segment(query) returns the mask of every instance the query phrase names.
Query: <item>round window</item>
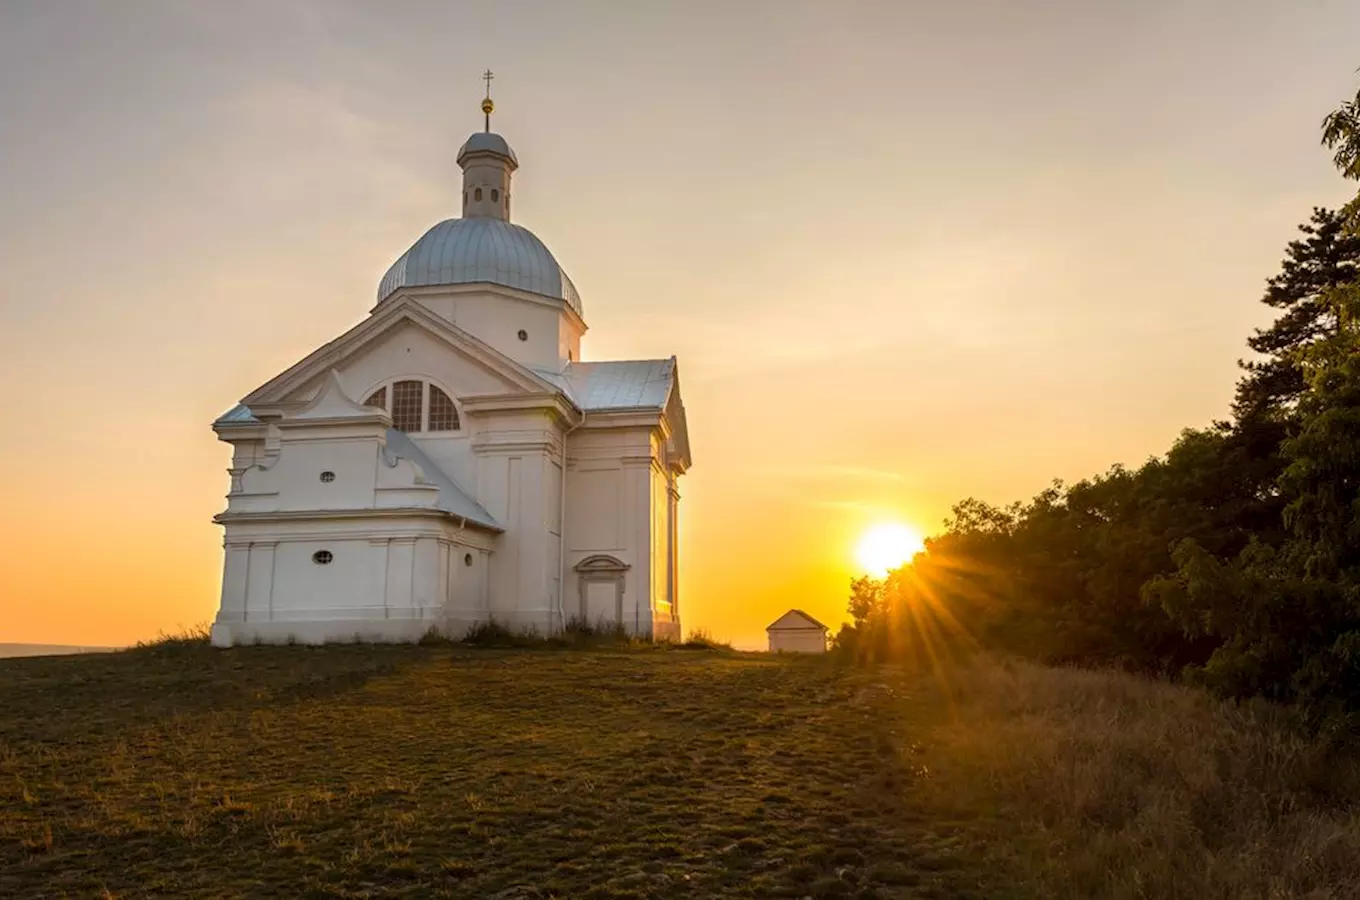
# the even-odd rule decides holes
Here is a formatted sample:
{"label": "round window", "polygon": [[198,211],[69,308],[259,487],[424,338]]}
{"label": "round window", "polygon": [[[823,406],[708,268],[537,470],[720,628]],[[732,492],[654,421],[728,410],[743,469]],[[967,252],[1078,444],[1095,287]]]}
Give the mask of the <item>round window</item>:
{"label": "round window", "polygon": [[473,566],[473,556],[469,553],[464,555],[464,560],[465,566]]}
{"label": "round window", "polygon": [[319,565],[323,565],[330,564],[333,559],[333,554],[327,550],[321,550],[316,552],[312,556],[313,562]]}
{"label": "round window", "polygon": [[522,329],[518,331],[518,336],[519,340],[523,341],[527,341],[528,337],[528,332]]}
{"label": "round window", "polygon": [[330,483],[335,481],[336,476],[334,472],[328,470],[320,473],[320,481],[323,483]]}

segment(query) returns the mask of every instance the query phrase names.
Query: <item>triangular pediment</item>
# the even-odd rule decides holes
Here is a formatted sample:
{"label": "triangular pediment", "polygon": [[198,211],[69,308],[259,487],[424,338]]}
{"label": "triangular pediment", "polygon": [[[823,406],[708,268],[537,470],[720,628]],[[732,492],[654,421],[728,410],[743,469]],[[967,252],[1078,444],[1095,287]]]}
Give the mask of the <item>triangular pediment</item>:
{"label": "triangular pediment", "polygon": [[293,423],[317,421],[366,420],[386,425],[390,420],[386,413],[373,407],[364,406],[351,398],[346,391],[338,372],[333,369],[325,376],[319,391],[302,408],[290,414],[288,420]]}
{"label": "triangular pediment", "polygon": [[[246,396],[242,402],[256,414],[266,416],[297,408],[321,395],[324,379],[334,370],[344,373],[346,385],[353,390],[362,390],[363,374],[349,372],[357,361],[404,335],[418,337],[425,349],[436,348],[444,356],[439,366],[442,370],[461,366],[475,385],[474,394],[559,393],[558,388],[525,367],[415,301],[402,298],[386,306]],[[397,369],[391,375],[408,374]]]}
{"label": "triangular pediment", "polygon": [[789,630],[814,630],[827,631],[827,627],[808,614],[798,609],[791,609],[773,623],[767,627],[766,631]]}

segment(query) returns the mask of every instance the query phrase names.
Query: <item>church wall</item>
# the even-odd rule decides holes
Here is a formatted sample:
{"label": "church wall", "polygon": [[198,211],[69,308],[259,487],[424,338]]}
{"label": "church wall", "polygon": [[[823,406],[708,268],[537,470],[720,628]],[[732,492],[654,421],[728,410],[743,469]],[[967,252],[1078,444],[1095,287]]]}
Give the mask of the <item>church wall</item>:
{"label": "church wall", "polygon": [[451,350],[449,345],[422,328],[407,323],[368,347],[361,353],[342,362],[339,369],[346,392],[360,402],[367,398],[372,389],[389,379],[407,376],[431,378],[455,397],[503,393],[511,388],[507,383],[480,365]]}
{"label": "church wall", "polygon": [[557,484],[553,474],[560,445],[560,430],[540,409],[482,414],[475,430],[474,452],[477,458],[476,497],[505,528],[490,559],[489,614],[508,624],[530,626],[546,634],[557,628],[555,503],[549,499]]}
{"label": "church wall", "polygon": [[581,429],[570,436],[567,482],[567,578],[565,592],[567,617],[581,614],[581,578],[573,568],[587,557],[600,554],[615,557],[629,567],[624,576],[622,623],[638,633],[670,637],[668,610],[658,620],[655,601],[663,597],[667,568],[655,561],[667,554],[664,502],[658,505],[658,497],[665,498],[664,479],[660,490],[656,483],[656,446],[651,427]]}
{"label": "church wall", "polygon": [[584,333],[570,317],[564,315],[559,317],[558,326],[558,359],[564,362],[581,361],[580,343]]}
{"label": "church wall", "polygon": [[[566,359],[562,342],[563,323],[568,318],[556,304],[536,302],[532,300],[488,291],[458,291],[445,294],[421,295],[418,300],[429,309],[510,358],[529,366],[559,371]],[[522,329],[527,336],[522,342],[517,335]]]}
{"label": "church wall", "polygon": [[[382,521],[328,520],[319,512],[319,518],[229,525],[223,587],[224,602],[213,630],[213,642],[220,646],[257,640],[314,643],[351,640],[355,635],[372,640],[416,640],[432,626],[457,635],[484,616],[485,572],[492,538],[457,530],[441,517],[400,517]],[[316,564],[312,555],[321,550],[331,553],[330,563]],[[462,563],[466,554],[473,557],[472,567]]]}
{"label": "church wall", "polygon": [[679,640],[678,622],[672,603],[673,599],[675,534],[672,524],[671,479],[659,463],[651,467],[651,549],[650,562],[653,603],[654,634]]}
{"label": "church wall", "polygon": [[[280,456],[271,469],[248,471],[243,477],[243,486],[266,480],[279,491],[273,507],[282,510],[345,509],[373,506],[376,470],[377,437],[365,436],[295,442],[285,439],[281,446]],[[333,480],[322,482],[322,472],[332,472]]]}

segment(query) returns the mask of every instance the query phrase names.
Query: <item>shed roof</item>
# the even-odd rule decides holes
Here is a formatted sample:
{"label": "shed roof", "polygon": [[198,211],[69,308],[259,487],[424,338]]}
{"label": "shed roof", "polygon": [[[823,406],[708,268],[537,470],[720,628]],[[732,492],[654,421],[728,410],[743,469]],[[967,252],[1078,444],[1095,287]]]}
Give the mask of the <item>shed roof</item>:
{"label": "shed roof", "polygon": [[419,466],[427,481],[439,487],[438,507],[448,513],[471,522],[500,531],[505,530],[493,516],[457,485],[455,481],[424,453],[404,432],[389,428],[386,433],[386,444],[388,452],[392,455],[410,460]]}
{"label": "shed roof", "polygon": [[779,630],[809,630],[818,629],[824,631],[829,631],[828,627],[804,611],[795,608],[788,611],[768,626],[766,631]]}

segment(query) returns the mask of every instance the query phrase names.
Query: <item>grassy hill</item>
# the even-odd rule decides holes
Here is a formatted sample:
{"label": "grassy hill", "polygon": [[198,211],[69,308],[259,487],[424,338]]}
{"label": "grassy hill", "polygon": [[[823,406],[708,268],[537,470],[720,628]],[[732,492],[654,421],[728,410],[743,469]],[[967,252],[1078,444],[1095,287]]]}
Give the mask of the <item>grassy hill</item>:
{"label": "grassy hill", "polygon": [[4,661],[0,672],[0,896],[557,897],[1221,897],[1354,896],[1360,841],[1349,770],[1255,713],[1223,707],[1194,692],[1107,675],[985,665],[951,673],[945,686],[887,670],[865,672],[818,660],[680,650],[582,651],[348,646],[211,649],[199,643],[172,644],[108,655]]}
{"label": "grassy hill", "polygon": [[26,643],[6,643],[0,642],[0,659],[37,656],[66,655],[82,653],[109,652],[119,649],[114,647],[92,647],[73,645],[36,644]]}

